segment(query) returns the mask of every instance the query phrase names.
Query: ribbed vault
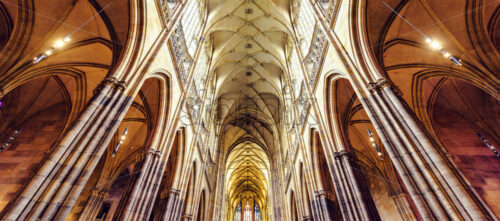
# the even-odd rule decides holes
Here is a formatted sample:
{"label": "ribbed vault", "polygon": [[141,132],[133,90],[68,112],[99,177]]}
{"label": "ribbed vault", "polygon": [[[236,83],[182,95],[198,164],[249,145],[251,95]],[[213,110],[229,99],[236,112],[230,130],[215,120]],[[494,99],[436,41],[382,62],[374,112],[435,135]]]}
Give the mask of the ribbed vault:
{"label": "ribbed vault", "polygon": [[230,218],[238,204],[255,203],[265,213],[269,212],[271,189],[270,176],[271,158],[270,154],[276,145],[275,140],[278,136],[279,112],[283,75],[286,69],[285,47],[291,28],[289,17],[289,1],[278,0],[228,1],[219,0],[212,0],[208,3],[209,11],[206,33],[207,38],[213,43],[213,53],[210,72],[216,81],[217,111],[217,116],[221,126],[219,135],[222,140],[221,147],[226,155],[226,172],[224,189],[229,197],[226,214]]}

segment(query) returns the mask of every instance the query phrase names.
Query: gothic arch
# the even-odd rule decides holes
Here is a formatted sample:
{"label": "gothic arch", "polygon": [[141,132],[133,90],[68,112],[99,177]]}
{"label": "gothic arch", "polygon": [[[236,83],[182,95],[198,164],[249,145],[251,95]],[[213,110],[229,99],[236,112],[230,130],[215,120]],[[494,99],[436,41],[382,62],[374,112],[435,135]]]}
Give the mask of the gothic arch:
{"label": "gothic arch", "polygon": [[13,20],[8,10],[3,3],[0,3],[0,50],[1,52],[3,48],[9,39],[12,32],[13,26]]}
{"label": "gothic arch", "polygon": [[[25,184],[24,180],[29,179],[36,173],[44,160],[49,156],[52,151],[54,146],[61,138],[70,122],[70,117],[73,110],[73,105],[70,94],[74,93],[68,82],[73,79],[57,75],[46,75],[26,82],[9,91],[1,100],[2,104],[0,111],[0,134],[1,147],[0,158],[5,162],[10,162],[3,165],[2,172],[0,175],[1,179],[11,180],[18,185],[7,188],[4,183],[2,197],[1,208],[4,209],[10,201],[19,194]],[[9,138],[13,140],[8,144]]]}
{"label": "gothic arch", "polygon": [[486,180],[495,183],[496,176],[492,176],[492,173],[498,173],[497,169],[500,164],[496,155],[488,149],[477,133],[494,146],[500,145],[498,132],[499,117],[498,100],[491,96],[482,89],[471,83],[457,78],[435,77],[427,81],[431,82],[422,87],[422,93],[428,99],[422,99],[421,107],[425,110],[428,121],[426,125],[432,133],[437,143],[448,156],[454,166],[459,177],[463,177],[464,181],[471,187],[470,191],[478,195],[480,201],[490,207],[492,212],[498,217],[500,216],[500,209],[495,202],[496,196],[490,192],[495,191],[496,186],[491,186]]}

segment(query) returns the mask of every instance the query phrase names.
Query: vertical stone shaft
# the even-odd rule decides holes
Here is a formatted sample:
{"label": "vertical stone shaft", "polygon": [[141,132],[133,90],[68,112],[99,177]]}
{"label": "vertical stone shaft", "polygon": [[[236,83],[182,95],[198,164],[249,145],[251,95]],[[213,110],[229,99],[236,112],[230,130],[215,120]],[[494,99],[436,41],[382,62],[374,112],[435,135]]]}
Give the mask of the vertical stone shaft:
{"label": "vertical stone shaft", "polygon": [[370,84],[369,89],[373,92],[367,99],[362,101],[379,135],[396,169],[404,183],[417,207],[422,218],[431,220],[435,219],[440,220],[446,219],[463,220],[485,220],[485,214],[470,193],[466,191],[464,186],[458,179],[445,158],[441,155],[429,136],[409,109],[393,91],[386,80],[382,79],[378,82]]}
{"label": "vertical stone shaft", "polygon": [[8,220],[26,219],[30,218],[46,220],[55,219],[55,215],[62,209],[69,212],[85,183],[88,179],[100,156],[110,139],[105,138],[114,134],[113,122],[120,121],[119,114],[126,107],[125,103],[126,97],[122,92],[125,85],[113,78],[106,78],[101,84],[87,107],[73,124],[47,160],[37,172],[18,198],[8,207],[3,219]]}
{"label": "vertical stone shaft", "polygon": [[346,151],[342,151],[335,153],[335,161],[333,171],[335,171],[335,182],[334,183],[341,208],[343,217],[346,220],[380,220],[379,216],[375,208],[374,203],[370,195],[360,174],[359,168],[354,165],[355,161],[351,158],[355,157]]}
{"label": "vertical stone shaft", "polygon": [[83,210],[78,219],[79,221],[83,221],[95,219],[102,205],[104,200],[108,194],[98,190],[92,190],[91,195],[88,200],[86,205]]}
{"label": "vertical stone shaft", "polygon": [[148,219],[153,207],[156,196],[162,176],[161,171],[164,171],[165,164],[161,162],[161,155],[159,151],[154,149],[148,149],[145,153],[145,155],[138,165],[134,168],[134,174],[127,187],[127,190],[120,201],[116,215],[113,219],[116,220],[141,220]]}
{"label": "vertical stone shaft", "polygon": [[331,193],[325,190],[315,191],[315,197],[317,202],[319,213],[319,215],[318,220],[322,220],[329,221],[338,220],[339,216],[338,218],[337,212],[339,211],[335,211],[335,208],[334,208],[329,205],[328,196],[328,195],[333,193]]}
{"label": "vertical stone shaft", "polygon": [[175,206],[176,202],[178,198],[179,191],[174,189],[166,189],[168,190],[164,190],[160,197],[161,202],[159,203],[160,208],[154,215],[154,220],[157,221],[165,220],[169,220],[169,218],[173,216],[173,210]]}
{"label": "vertical stone shaft", "polygon": [[399,212],[404,221],[410,221],[417,220],[415,216],[413,211],[410,206],[407,199],[407,194],[403,193],[400,194],[392,196],[391,197],[396,205]]}
{"label": "vertical stone shaft", "polygon": [[[89,132],[92,136],[87,136],[82,139],[80,145],[74,151],[61,172],[59,177],[54,180],[49,187],[48,193],[43,196],[42,200],[39,204],[33,211],[30,217],[34,218],[41,216],[45,219],[49,220],[53,218],[61,207],[69,193],[75,185],[78,185],[78,180],[81,175],[90,177],[92,171],[95,165],[91,163],[93,158],[98,158],[96,161],[100,159],[101,154],[105,150],[106,146],[98,146],[97,143],[101,139],[92,139],[96,137],[105,137],[106,132],[111,125],[111,119],[115,117],[117,110],[113,110],[112,107],[119,106],[125,97],[116,91],[112,96],[104,109],[103,114],[100,114],[96,120],[96,122],[103,122],[100,124],[95,124],[89,127]],[[108,118],[103,116],[113,116]],[[63,220],[64,220],[64,217],[59,217]],[[82,174],[85,170],[87,172]]]}

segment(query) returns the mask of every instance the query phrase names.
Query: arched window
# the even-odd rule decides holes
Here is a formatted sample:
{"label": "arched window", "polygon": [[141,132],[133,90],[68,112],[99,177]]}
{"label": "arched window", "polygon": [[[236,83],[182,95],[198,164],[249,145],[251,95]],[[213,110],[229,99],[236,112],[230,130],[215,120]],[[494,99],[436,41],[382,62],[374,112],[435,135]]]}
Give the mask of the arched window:
{"label": "arched window", "polygon": [[307,55],[312,38],[314,30],[315,24],[314,13],[313,9],[308,0],[299,0],[299,8],[297,20],[297,34],[299,38],[299,44],[302,55],[305,56]]}
{"label": "arched window", "polygon": [[254,209],[255,217],[254,221],[261,221],[262,219],[260,211],[260,209],[257,203],[254,204]]}
{"label": "arched window", "polygon": [[202,18],[203,14],[202,11],[202,7],[198,1],[189,1],[186,7],[186,11],[183,16],[181,20],[181,24],[183,28],[186,45],[189,54],[193,57],[199,42],[200,33],[202,28]]}
{"label": "arched window", "polygon": [[234,221],[241,221],[241,213],[242,211],[241,202],[240,202],[237,207],[235,213],[234,217]]}
{"label": "arched window", "polygon": [[252,209],[249,202],[247,201],[244,211],[244,217],[243,221],[252,221]]}

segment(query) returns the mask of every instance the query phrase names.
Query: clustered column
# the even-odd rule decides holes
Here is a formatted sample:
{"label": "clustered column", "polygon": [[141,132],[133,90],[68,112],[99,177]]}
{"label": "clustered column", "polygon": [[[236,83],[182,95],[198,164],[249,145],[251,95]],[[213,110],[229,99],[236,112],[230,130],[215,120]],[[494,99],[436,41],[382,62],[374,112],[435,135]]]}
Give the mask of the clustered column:
{"label": "clustered column", "polygon": [[86,220],[91,220],[95,218],[100,210],[104,200],[107,196],[108,194],[109,193],[95,189],[91,191],[91,194],[84,209],[78,219],[83,221]]}
{"label": "clustered column", "polygon": [[361,176],[359,168],[356,163],[355,156],[351,153],[344,150],[334,154],[335,161],[331,170],[334,172],[334,183],[342,214],[345,220],[380,220],[380,218],[362,176]]}
{"label": "clustered column", "polygon": [[100,86],[94,90],[94,95],[86,108],[65,134],[63,138],[53,151],[49,157],[24,189],[18,198],[7,208],[3,220],[23,220],[32,219],[53,220],[64,220],[72,208],[97,164],[133,100],[123,92],[127,84],[109,76],[101,82]]}
{"label": "clustered column", "polygon": [[163,191],[162,191],[160,195],[159,210],[155,212],[154,219],[155,221],[166,220],[164,221],[173,220],[177,220],[176,218],[178,213],[176,213],[176,205],[177,207],[180,191],[176,189],[168,189]]}
{"label": "clustered column", "polygon": [[335,220],[334,217],[333,215],[332,217],[332,209],[334,208],[330,208],[328,204],[328,195],[333,194],[326,190],[320,190],[313,193],[316,198],[317,203],[318,202],[319,211],[318,216],[319,214],[319,220],[324,220],[328,221],[331,220]]}
{"label": "clustered column", "polygon": [[391,83],[385,79],[369,84],[368,87],[371,93],[368,97],[360,100],[363,104],[395,167],[423,219],[451,220],[485,220],[486,212],[474,198],[472,194],[466,190],[465,185],[460,181],[450,165],[440,152],[414,114],[399,96],[394,93]]}
{"label": "clustered column", "polygon": [[159,150],[151,148],[144,151],[144,156],[136,166],[128,184],[127,189],[119,203],[118,208],[113,220],[142,220],[149,219],[150,213],[152,212],[157,193],[159,188],[165,166],[167,165],[160,160],[162,155]]}

